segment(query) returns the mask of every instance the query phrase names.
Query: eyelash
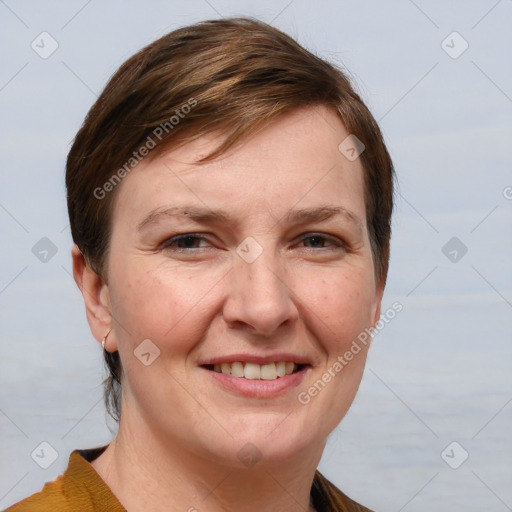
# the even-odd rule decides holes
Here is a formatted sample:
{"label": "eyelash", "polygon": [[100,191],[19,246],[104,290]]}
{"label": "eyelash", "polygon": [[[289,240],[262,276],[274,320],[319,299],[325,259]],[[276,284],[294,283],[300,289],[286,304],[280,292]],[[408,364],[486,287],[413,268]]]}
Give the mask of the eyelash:
{"label": "eyelash", "polygon": [[[167,249],[168,248],[173,248],[178,251],[189,252],[193,250],[204,249],[201,247],[177,247],[175,244],[187,239],[193,239],[194,241],[203,240],[208,241],[206,237],[198,233],[189,233],[185,234],[177,235],[166,240],[161,244],[161,248]],[[315,238],[323,240],[325,242],[330,242],[334,247],[329,250],[331,250],[340,248],[346,250],[347,248],[346,244],[337,238],[318,233],[311,233],[306,236],[301,236],[300,242],[310,239]],[[316,250],[319,248],[306,248],[309,249]],[[320,249],[328,249],[330,248],[320,247]]]}

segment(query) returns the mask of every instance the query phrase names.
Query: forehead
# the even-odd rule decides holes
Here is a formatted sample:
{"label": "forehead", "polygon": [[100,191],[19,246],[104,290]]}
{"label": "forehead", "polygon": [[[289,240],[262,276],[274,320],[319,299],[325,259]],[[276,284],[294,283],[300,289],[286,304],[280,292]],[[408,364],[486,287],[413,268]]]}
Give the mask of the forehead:
{"label": "forehead", "polygon": [[128,211],[141,216],[156,208],[194,204],[205,208],[231,209],[240,215],[259,214],[265,211],[277,217],[294,207],[310,208],[325,204],[341,206],[361,219],[365,218],[363,169],[359,158],[349,160],[339,148],[349,135],[337,114],[326,107],[311,107],[293,112],[274,121],[259,132],[212,162],[197,163],[215,149],[223,140],[222,134],[204,136],[179,148],[163,154],[152,160],[143,160],[121,183],[114,211],[114,223],[117,216]]}

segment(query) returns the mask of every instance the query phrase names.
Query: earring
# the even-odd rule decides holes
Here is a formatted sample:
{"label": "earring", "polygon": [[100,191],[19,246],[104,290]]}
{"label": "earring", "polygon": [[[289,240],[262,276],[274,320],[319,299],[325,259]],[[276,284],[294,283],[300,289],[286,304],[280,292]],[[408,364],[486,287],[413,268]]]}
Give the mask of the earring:
{"label": "earring", "polygon": [[110,333],[112,329],[111,328],[103,338],[102,341],[102,347],[104,351],[105,349],[105,345],[107,338]]}

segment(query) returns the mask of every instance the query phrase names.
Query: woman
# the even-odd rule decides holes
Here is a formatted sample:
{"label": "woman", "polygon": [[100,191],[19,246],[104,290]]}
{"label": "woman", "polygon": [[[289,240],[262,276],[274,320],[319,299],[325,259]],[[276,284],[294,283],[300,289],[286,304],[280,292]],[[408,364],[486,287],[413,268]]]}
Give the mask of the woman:
{"label": "woman", "polygon": [[121,66],[89,113],[68,155],[66,182],[74,246],[72,252],[75,279],[81,291],[92,333],[102,344],[110,374],[104,385],[107,408],[119,421],[119,431],[109,446],[72,452],[67,472],[41,491],[8,509],[13,512],[37,510],[172,511],[368,511],[346,496],[316,470],[328,436],[350,408],[362,376],[369,344],[367,331],[377,324],[387,271],[393,194],[393,167],[376,122],[341,71],[311,54],[277,29],[252,19],[236,18],[204,22],[172,32],[140,51]]}

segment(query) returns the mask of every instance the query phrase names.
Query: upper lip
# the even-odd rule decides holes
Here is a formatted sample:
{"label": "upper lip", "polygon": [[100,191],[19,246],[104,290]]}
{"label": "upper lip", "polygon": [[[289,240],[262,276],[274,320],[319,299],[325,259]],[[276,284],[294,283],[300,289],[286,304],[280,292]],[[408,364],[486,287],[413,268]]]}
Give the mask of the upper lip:
{"label": "upper lip", "polygon": [[225,363],[242,362],[253,363],[261,365],[277,362],[292,362],[303,365],[311,365],[311,361],[306,357],[294,354],[281,352],[283,353],[278,353],[266,355],[244,354],[235,354],[224,356],[215,357],[203,360],[199,364],[200,366],[207,365],[213,365]]}

